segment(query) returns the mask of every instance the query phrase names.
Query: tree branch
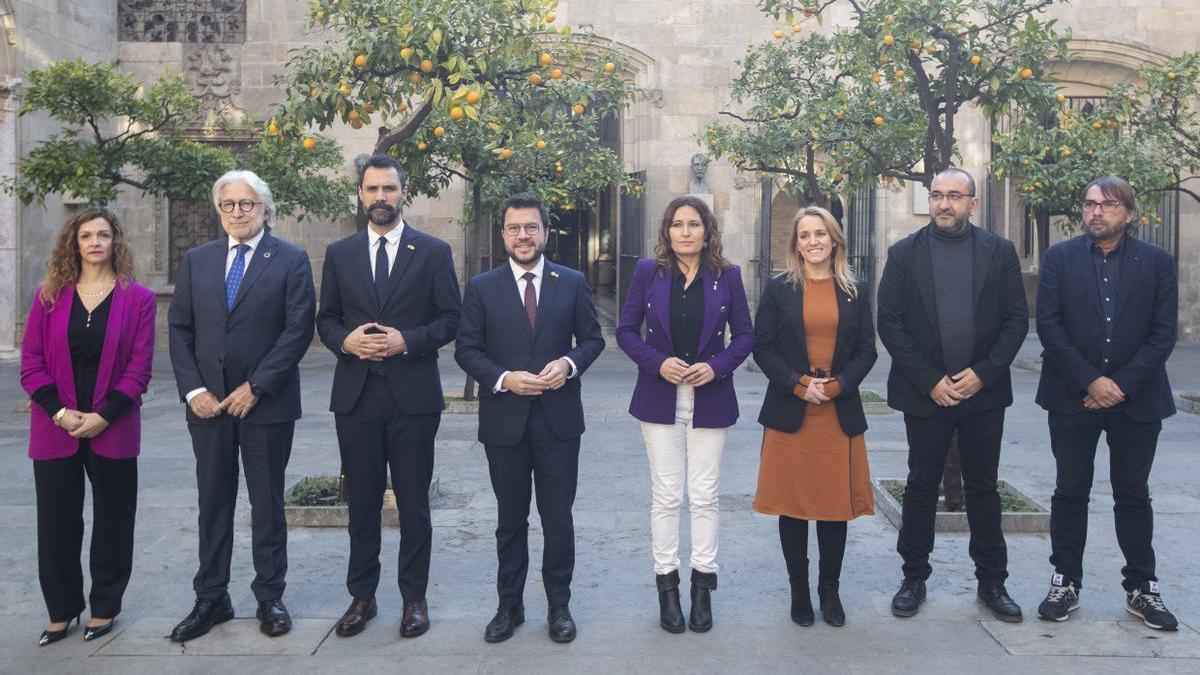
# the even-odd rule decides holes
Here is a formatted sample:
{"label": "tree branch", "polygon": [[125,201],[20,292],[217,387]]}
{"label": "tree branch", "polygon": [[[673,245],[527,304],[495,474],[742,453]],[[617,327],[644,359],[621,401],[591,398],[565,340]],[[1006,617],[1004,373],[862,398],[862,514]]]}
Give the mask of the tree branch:
{"label": "tree branch", "polygon": [[390,132],[384,127],[380,127],[380,135],[375,147],[375,153],[384,153],[394,146],[399,144],[412,137],[431,113],[433,108],[432,99],[428,97],[402,127]]}

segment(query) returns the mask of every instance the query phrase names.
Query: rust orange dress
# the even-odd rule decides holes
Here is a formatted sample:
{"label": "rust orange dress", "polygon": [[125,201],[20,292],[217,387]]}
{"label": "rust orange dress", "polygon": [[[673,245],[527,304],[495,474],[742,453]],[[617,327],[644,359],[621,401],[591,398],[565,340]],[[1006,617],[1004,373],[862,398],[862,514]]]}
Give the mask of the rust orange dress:
{"label": "rust orange dress", "polygon": [[[801,428],[792,434],[764,427],[757,493],[753,506],[755,511],[765,514],[808,520],[845,521],[874,513],[864,435],[848,437],[842,430],[832,401],[819,405],[807,404]],[[806,279],[803,307],[806,347],[811,369],[830,371],[835,350],[838,321],[838,308],[833,279]],[[840,385],[833,380],[825,385],[825,391],[832,399],[840,393]],[[801,397],[811,378],[805,374],[793,393]]]}

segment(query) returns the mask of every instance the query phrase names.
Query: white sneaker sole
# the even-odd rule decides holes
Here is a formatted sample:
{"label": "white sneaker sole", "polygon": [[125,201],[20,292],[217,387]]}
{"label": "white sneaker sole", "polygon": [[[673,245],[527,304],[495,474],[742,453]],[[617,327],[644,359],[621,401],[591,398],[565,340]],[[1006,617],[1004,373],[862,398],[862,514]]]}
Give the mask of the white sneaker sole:
{"label": "white sneaker sole", "polygon": [[1076,603],[1069,607],[1066,614],[1060,617],[1048,617],[1038,612],[1039,619],[1047,621],[1064,622],[1070,618],[1070,613],[1079,609],[1080,606],[1077,601]]}
{"label": "white sneaker sole", "polygon": [[1168,627],[1155,624],[1146,619],[1144,615],[1137,610],[1127,605],[1126,606],[1126,611],[1130,614],[1139,618],[1146,626],[1156,630],[1171,631],[1177,631],[1178,627]]}

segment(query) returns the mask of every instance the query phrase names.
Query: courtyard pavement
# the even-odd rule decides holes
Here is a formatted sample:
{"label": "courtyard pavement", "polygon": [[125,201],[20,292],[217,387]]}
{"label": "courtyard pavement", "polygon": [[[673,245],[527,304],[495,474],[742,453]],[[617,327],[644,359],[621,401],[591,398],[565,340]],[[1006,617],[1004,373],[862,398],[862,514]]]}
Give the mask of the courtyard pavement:
{"label": "courtyard pavement", "polygon": [[[798,627],[789,620],[787,583],[774,519],[752,513],[761,427],[755,422],[765,384],[763,375],[743,368],[736,377],[742,417],[729,436],[723,464],[719,588],[714,595],[715,628],[708,634],[669,635],[659,628],[649,545],[649,487],[647,462],[638,424],[626,412],[636,370],[610,339],[609,347],[582,379],[588,430],[583,439],[576,507],[577,559],[572,605],[580,636],[570,645],[553,644],[545,635],[545,598],[536,568],[541,546],[536,510],[531,517],[531,572],[526,594],[527,623],[505,644],[485,644],[481,635],[495,608],[494,500],[473,415],[443,415],[436,451],[440,493],[433,504],[434,542],[429,598],[432,629],[420,639],[399,639],[400,597],[394,583],[398,532],[385,531],[379,617],[360,636],[344,640],[332,634],[332,625],[349,601],[344,586],[348,539],[343,529],[291,529],[288,583],[285,599],[296,624],[291,634],[273,640],[258,634],[251,580],[248,504],[243,488],[239,501],[231,589],[238,618],[183,646],[166,640],[172,626],[190,610],[197,551],[195,464],[166,353],[159,352],[144,414],[135,561],[132,580],[115,631],[106,638],[85,644],[78,629],[65,641],[40,649],[35,642],[47,619],[37,580],[35,502],[31,463],[26,456],[28,421],[15,363],[0,366],[0,673],[95,673],[520,672],[742,673],[832,671],[853,672],[1200,672],[1200,452],[1200,416],[1180,413],[1165,422],[1152,477],[1159,575],[1166,603],[1183,621],[1179,633],[1152,632],[1124,612],[1119,570],[1122,563],[1113,532],[1107,462],[1097,461],[1082,606],[1066,624],[1035,619],[1050,573],[1046,534],[1009,534],[1009,591],[1026,611],[1023,624],[995,622],[977,603],[966,534],[938,535],[928,600],[915,619],[894,619],[888,607],[901,575],[894,527],[880,514],[852,522],[842,581],[847,626]],[[1035,404],[1037,341],[1030,337],[1013,372],[1016,400],[1007,417],[1000,476],[1047,505],[1055,482],[1044,413]],[[302,365],[304,407],[287,473],[289,484],[307,475],[336,474],[339,464],[332,414],[326,411],[334,357],[315,345]],[[903,478],[906,473],[906,446],[901,415],[871,415],[867,439],[873,476]],[[1176,391],[1200,391],[1200,345],[1180,345],[1171,358],[1170,373]],[[447,350],[440,356],[445,391],[458,394],[464,378]],[[883,352],[863,387],[883,394],[889,360]]]}

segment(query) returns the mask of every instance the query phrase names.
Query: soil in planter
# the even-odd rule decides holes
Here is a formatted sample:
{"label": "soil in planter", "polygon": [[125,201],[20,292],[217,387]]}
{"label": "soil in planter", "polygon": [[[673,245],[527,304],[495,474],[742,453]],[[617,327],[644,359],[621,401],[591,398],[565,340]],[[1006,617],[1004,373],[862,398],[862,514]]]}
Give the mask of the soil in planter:
{"label": "soil in planter", "polygon": [[[337,476],[310,476],[303,479],[293,487],[291,491],[285,496],[285,506],[345,506],[347,502],[339,500],[340,482]],[[391,489],[390,478],[385,488]]]}
{"label": "soil in planter", "polygon": [[[1001,485],[998,490],[1001,503],[1001,511],[1008,513],[1026,513],[1038,511],[1037,507],[1022,497],[1006,485]],[[903,504],[905,485],[901,483],[888,484],[886,489],[899,504]],[[945,506],[944,500],[939,500],[937,511],[942,512],[948,512]]]}
{"label": "soil in planter", "polygon": [[1200,394],[1180,394],[1180,397],[1188,401],[1195,403],[1200,403]]}
{"label": "soil in planter", "polygon": [[886,403],[886,400],[877,393],[870,390],[860,390],[860,397],[862,402],[867,403]]}

